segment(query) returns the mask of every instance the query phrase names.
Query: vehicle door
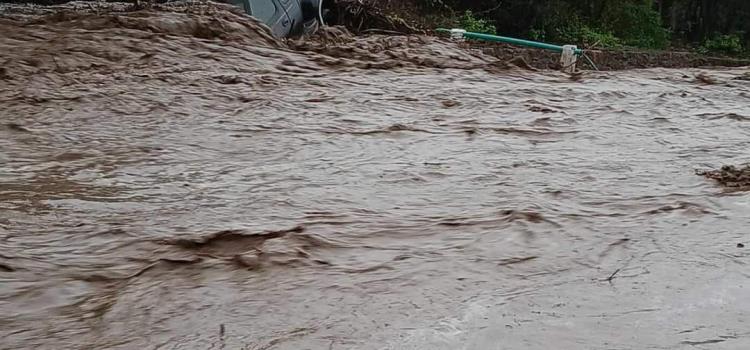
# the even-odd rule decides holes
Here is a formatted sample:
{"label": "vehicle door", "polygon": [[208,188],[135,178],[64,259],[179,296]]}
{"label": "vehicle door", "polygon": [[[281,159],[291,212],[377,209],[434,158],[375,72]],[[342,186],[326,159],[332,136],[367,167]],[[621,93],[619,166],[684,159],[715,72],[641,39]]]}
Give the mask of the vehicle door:
{"label": "vehicle door", "polygon": [[[281,0],[250,0],[250,14],[270,27],[274,36],[282,38],[288,36],[292,29],[293,24],[287,13],[286,9],[279,1]],[[287,2],[292,0],[286,0]]]}

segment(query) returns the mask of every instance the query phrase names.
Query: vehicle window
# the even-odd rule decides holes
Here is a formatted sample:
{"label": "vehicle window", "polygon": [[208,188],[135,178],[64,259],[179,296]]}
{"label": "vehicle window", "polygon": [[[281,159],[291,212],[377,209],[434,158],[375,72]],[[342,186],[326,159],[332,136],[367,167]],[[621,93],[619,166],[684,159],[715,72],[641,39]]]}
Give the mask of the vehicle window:
{"label": "vehicle window", "polygon": [[247,13],[248,11],[248,10],[245,6],[245,0],[229,0],[228,2],[231,4],[236,6],[239,7],[242,11]]}
{"label": "vehicle window", "polygon": [[252,0],[251,3],[251,15],[264,22],[267,22],[273,17],[276,12],[276,6],[272,0]]}

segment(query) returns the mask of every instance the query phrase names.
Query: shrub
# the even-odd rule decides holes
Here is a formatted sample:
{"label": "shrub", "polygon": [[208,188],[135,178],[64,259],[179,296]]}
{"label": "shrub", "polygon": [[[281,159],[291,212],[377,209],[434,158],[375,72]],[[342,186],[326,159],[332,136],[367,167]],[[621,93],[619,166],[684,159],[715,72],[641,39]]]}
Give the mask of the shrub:
{"label": "shrub", "polygon": [[609,31],[597,30],[579,22],[569,26],[558,29],[556,34],[559,40],[566,44],[575,44],[581,47],[588,48],[594,47],[609,48],[614,48],[622,46],[622,41]]}
{"label": "shrub", "polygon": [[584,18],[579,10],[566,1],[554,0],[544,2],[540,9],[540,14],[535,21],[532,28],[529,32],[529,36],[534,40],[554,43],[559,44],[574,44],[580,47],[589,48],[593,46],[598,47],[610,48],[620,46],[621,42],[611,31],[603,30],[591,25],[591,21]]}
{"label": "shrub", "polygon": [[656,11],[647,3],[632,3],[623,1],[607,7],[602,16],[603,29],[610,32],[615,36],[621,39],[624,45],[644,48],[659,49],[665,48],[669,43],[670,32],[663,27],[660,14]]}
{"label": "shrub", "polygon": [[740,34],[734,33],[736,34],[724,35],[715,35],[714,37],[707,39],[701,47],[699,51],[706,53],[713,52],[734,55],[741,54],[744,50]]}
{"label": "shrub", "polygon": [[622,45],[621,40],[608,31],[598,30],[591,27],[585,24],[575,16],[563,24],[558,24],[550,29],[538,28],[532,29],[529,34],[533,40],[554,42],[560,44],[574,44],[580,47],[587,48],[595,47],[606,48],[616,48]]}
{"label": "shrub", "polygon": [[473,32],[491,34],[496,34],[496,28],[489,20],[476,18],[470,10],[467,10],[459,19],[459,24],[461,28],[469,32]]}

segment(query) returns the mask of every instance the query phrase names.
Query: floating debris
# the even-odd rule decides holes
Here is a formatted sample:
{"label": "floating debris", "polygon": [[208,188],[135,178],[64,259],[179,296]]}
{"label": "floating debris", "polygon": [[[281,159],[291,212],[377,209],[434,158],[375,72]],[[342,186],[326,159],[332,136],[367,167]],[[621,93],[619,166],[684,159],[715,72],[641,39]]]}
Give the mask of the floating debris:
{"label": "floating debris", "polygon": [[696,173],[707,178],[712,179],[718,182],[723,186],[733,188],[750,188],[750,164],[743,167],[729,166],[723,166],[721,169],[708,171],[697,171]]}

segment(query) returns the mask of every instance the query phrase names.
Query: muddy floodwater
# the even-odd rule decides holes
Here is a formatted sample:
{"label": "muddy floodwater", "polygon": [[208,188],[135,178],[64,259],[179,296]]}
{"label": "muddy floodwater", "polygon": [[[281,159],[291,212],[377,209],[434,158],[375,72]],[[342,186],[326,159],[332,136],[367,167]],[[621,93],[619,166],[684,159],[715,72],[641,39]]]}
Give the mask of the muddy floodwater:
{"label": "muddy floodwater", "polygon": [[322,37],[303,43],[277,42],[242,17],[218,10],[214,13],[140,12],[110,15],[63,15],[39,20],[0,19],[0,253],[0,349],[468,349],[750,349],[750,233],[750,191],[724,188],[694,172],[750,162],[750,68],[586,72],[573,78],[558,72],[516,68],[435,38],[374,36],[363,38]]}

